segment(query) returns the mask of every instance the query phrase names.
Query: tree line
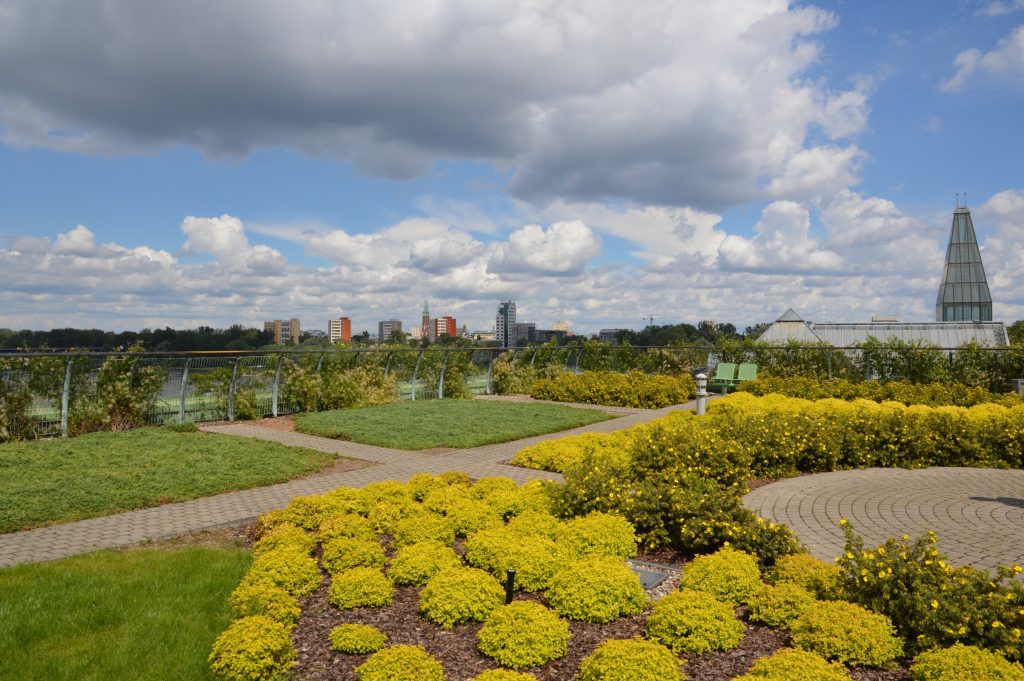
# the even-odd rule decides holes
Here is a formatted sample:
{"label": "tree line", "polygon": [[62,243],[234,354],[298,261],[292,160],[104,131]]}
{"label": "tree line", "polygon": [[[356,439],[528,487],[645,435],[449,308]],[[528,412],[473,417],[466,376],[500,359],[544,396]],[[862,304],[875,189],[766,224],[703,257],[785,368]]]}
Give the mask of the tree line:
{"label": "tree line", "polygon": [[8,351],[21,350],[77,350],[108,351],[126,348],[141,343],[147,351],[164,352],[230,350],[257,350],[273,343],[273,333],[237,324],[222,330],[202,325],[195,329],[178,330],[170,328],[116,332],[97,329],[83,329],[67,328],[44,331],[0,329],[0,350]]}

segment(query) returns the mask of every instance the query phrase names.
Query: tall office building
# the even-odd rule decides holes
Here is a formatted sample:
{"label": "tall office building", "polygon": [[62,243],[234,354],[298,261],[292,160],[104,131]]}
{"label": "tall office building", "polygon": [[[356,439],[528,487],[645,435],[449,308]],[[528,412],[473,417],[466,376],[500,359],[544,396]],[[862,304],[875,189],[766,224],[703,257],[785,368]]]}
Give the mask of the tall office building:
{"label": "tall office building", "polygon": [[495,337],[501,347],[513,348],[516,347],[517,334],[516,321],[516,303],[511,300],[501,301],[498,307],[495,328]]}
{"label": "tall office building", "polygon": [[517,344],[535,343],[537,340],[537,333],[536,324],[532,322],[517,322],[515,325],[516,333],[515,333]]}
{"label": "tall office building", "polygon": [[966,204],[955,207],[946,258],[936,303],[936,321],[993,321],[992,301],[970,213]]}
{"label": "tall office building", "polygon": [[328,336],[331,343],[336,343],[340,341],[351,342],[351,320],[347,317],[341,317],[338,319],[331,319],[328,323]]}
{"label": "tall office building", "polygon": [[378,342],[383,343],[392,341],[394,333],[402,331],[402,324],[400,320],[393,319],[389,320],[380,321],[378,325]]}
{"label": "tall office building", "polygon": [[294,318],[289,320],[279,320],[265,321],[263,330],[273,332],[274,344],[298,344],[301,336],[301,326],[298,319]]}
{"label": "tall office building", "polygon": [[454,339],[458,335],[456,319],[447,315],[433,320],[434,340],[442,335],[446,335]]}

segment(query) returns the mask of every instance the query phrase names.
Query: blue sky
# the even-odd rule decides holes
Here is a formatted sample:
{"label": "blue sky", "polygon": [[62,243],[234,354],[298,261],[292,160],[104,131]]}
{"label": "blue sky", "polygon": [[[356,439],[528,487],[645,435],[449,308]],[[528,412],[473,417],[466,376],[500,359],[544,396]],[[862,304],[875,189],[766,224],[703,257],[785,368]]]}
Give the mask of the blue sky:
{"label": "blue sky", "polygon": [[306,328],[325,328],[328,318],[347,313],[358,331],[391,316],[414,322],[423,299],[473,329],[488,329],[500,298],[516,298],[521,317],[544,326],[566,319],[576,331],[642,326],[649,313],[661,324],[712,319],[744,325],[773,319],[790,306],[814,320],[859,321],[880,313],[910,320],[930,319],[956,192],[968,192],[999,319],[1024,319],[1024,135],[1024,1],[915,2],[607,2],[300,2],[146,3],[0,0],[0,328],[100,327],[113,329],[243,323],[297,316]]}

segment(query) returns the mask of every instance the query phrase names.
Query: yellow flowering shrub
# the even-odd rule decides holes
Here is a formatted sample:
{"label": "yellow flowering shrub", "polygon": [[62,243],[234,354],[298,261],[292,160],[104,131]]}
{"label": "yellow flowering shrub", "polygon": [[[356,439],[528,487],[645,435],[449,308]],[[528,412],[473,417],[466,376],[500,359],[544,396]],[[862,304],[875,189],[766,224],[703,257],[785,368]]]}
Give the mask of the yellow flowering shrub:
{"label": "yellow flowering shrub", "polygon": [[411,497],[416,501],[422,501],[433,491],[447,488],[450,484],[438,475],[426,473],[419,473],[413,475],[409,480],[407,484],[407,490]]}
{"label": "yellow flowering shrub", "polygon": [[328,637],[331,649],[338,652],[349,654],[364,654],[376,652],[384,646],[388,639],[387,635],[375,627],[361,624],[342,624],[332,629]]}
{"label": "yellow flowering shrub", "polygon": [[243,579],[243,583],[250,584],[265,582],[281,587],[293,596],[299,596],[311,593],[321,585],[321,575],[317,561],[303,549],[286,546],[268,550],[255,556],[249,570]]}
{"label": "yellow flowering shrub", "polygon": [[551,578],[561,561],[562,553],[555,542],[541,535],[521,534],[502,527],[477,531],[466,540],[465,560],[469,565],[489,571],[499,580],[504,580],[507,568],[516,570],[515,587],[525,591],[537,591],[547,588]]}
{"label": "yellow flowering shrub", "polygon": [[358,681],[444,681],[443,665],[420,646],[394,645],[383,649],[370,656],[367,661],[355,669]]}
{"label": "yellow flowering shrub", "polygon": [[555,539],[562,524],[560,520],[550,513],[539,511],[528,510],[508,520],[507,530],[522,534],[543,536],[550,539]]}
{"label": "yellow flowering shrub", "polygon": [[387,561],[383,548],[376,539],[372,540],[348,537],[338,537],[324,543],[321,561],[324,569],[333,574],[358,567],[383,567]]}
{"label": "yellow flowering shrub", "polygon": [[637,575],[627,565],[623,559],[610,556],[593,555],[566,564],[557,571],[551,579],[546,595],[551,606],[558,614],[570,619],[602,623],[643,612],[649,604],[649,600]]}
{"label": "yellow flowering shrub", "polygon": [[423,515],[427,513],[426,509],[420,504],[415,502],[409,498],[392,498],[381,500],[375,503],[371,509],[368,517],[375,531],[380,534],[394,534],[399,521],[415,515]]}
{"label": "yellow flowering shrub", "polygon": [[903,647],[888,617],[870,611],[858,605],[842,601],[814,602],[791,625],[793,643],[798,647],[818,654],[829,660],[834,660],[849,665],[882,666],[890,663],[903,653]]}
{"label": "yellow flowering shrub", "polygon": [[658,643],[637,638],[626,640],[609,640],[601,643],[581,664],[577,681],[683,681],[687,678],[680,669],[682,661],[666,647]]}
{"label": "yellow flowering shrub", "polygon": [[395,523],[392,546],[398,549],[421,541],[435,541],[445,544],[453,544],[455,540],[455,531],[450,521],[446,518],[433,513],[421,513],[400,519]]}
{"label": "yellow flowering shrub", "polygon": [[456,536],[465,537],[480,530],[501,526],[503,524],[502,513],[487,502],[470,498],[466,498],[450,505],[447,509],[445,516],[449,526]]}
{"label": "yellow flowering shrub", "polygon": [[569,624],[541,604],[531,601],[515,601],[510,604],[501,606],[493,610],[477,634],[477,648],[483,654],[493,659],[500,665],[514,669],[539,666],[566,654],[570,635]]}
{"label": "yellow flowering shrub", "polygon": [[342,610],[364,607],[383,607],[391,604],[395,590],[391,581],[380,569],[371,567],[358,567],[333,575],[328,599],[330,603]]}
{"label": "yellow flowering shrub", "polygon": [[461,566],[461,559],[450,546],[438,542],[428,541],[422,541],[402,548],[398,550],[388,570],[388,574],[395,583],[404,585],[423,586],[432,577],[439,572],[448,569]]}
{"label": "yellow flowering shrub", "polygon": [[392,480],[387,480],[370,483],[362,488],[362,495],[366,500],[370,509],[375,505],[383,501],[397,501],[412,500],[410,490],[407,484]]}
{"label": "yellow flowering shrub", "polygon": [[742,623],[736,619],[732,605],[725,603],[706,593],[685,589],[667,595],[655,604],[645,626],[645,635],[669,648],[676,653],[690,653],[699,655],[716,650],[727,650],[737,647],[743,639],[745,629]]}
{"label": "yellow flowering shrub", "polygon": [[764,585],[748,598],[748,617],[751,621],[763,623],[775,627],[786,628],[806,610],[815,600],[814,596],[804,588],[792,583],[783,583],[776,585]]}
{"label": "yellow flowering shrub", "polygon": [[257,615],[262,615],[268,617],[289,627],[294,626],[298,621],[301,614],[301,609],[297,599],[280,587],[267,582],[241,583],[228,598],[234,618],[239,618]]}
{"label": "yellow flowering shrub", "polygon": [[371,499],[367,497],[361,489],[346,487],[341,487],[321,495],[319,504],[324,516],[329,516],[341,514],[353,514],[365,516],[369,511]]}
{"label": "yellow flowering shrub", "polygon": [[429,511],[445,515],[452,507],[474,499],[470,496],[468,487],[460,485],[453,485],[442,488],[431,489],[422,500],[423,508]]}
{"label": "yellow flowering shrub", "polygon": [[530,394],[535,399],[641,408],[660,408],[676,404],[682,404],[692,399],[696,393],[696,384],[689,374],[670,375],[666,374],[651,375],[638,371],[633,371],[623,374],[607,371],[586,371],[581,374],[563,373],[555,377],[534,382]]}
{"label": "yellow flowering shrub", "polygon": [[536,677],[528,673],[502,669],[491,669],[473,677],[472,681],[536,681]]}
{"label": "yellow flowering shrub", "polygon": [[778,651],[771,656],[758,659],[752,666],[748,673],[735,679],[738,681],[849,681],[851,677],[849,672],[842,664],[831,662],[814,653],[798,649],[786,648]]}
{"label": "yellow flowering shrub", "polygon": [[494,609],[504,602],[504,588],[489,574],[479,569],[459,567],[441,571],[430,578],[420,593],[419,609],[425,618],[447,629],[464,622],[484,620]]}
{"label": "yellow flowering shrub", "polygon": [[511,463],[518,466],[561,473],[570,465],[578,461],[586,454],[596,454],[602,458],[619,457],[625,465],[629,463],[629,449],[638,427],[626,430],[609,433],[584,433],[541,442],[518,451]]}
{"label": "yellow flowering shrub", "polygon": [[1024,666],[1010,662],[998,654],[972,646],[955,644],[949,648],[928,650],[918,655],[911,664],[910,671],[912,681],[1024,681]]}
{"label": "yellow flowering shrub", "polygon": [[771,582],[777,585],[789,583],[797,585],[805,589],[818,598],[824,600],[838,598],[839,592],[841,571],[837,565],[822,561],[807,553],[798,553],[780,557],[769,573],[769,578]]}
{"label": "yellow flowering shrub", "polygon": [[289,522],[282,522],[266,532],[254,543],[252,548],[254,556],[278,548],[291,548],[307,553],[311,553],[315,547],[317,542],[315,535],[311,534]]}
{"label": "yellow flowering shrub", "polygon": [[737,605],[742,604],[763,585],[757,560],[749,554],[725,546],[712,554],[697,556],[684,568],[681,579],[681,588],[709,593],[719,600]]}
{"label": "yellow flowering shrub", "polygon": [[620,516],[601,512],[594,512],[584,516],[575,518],[564,523],[558,528],[555,540],[559,547],[577,557],[593,554],[629,558],[637,555],[637,536],[631,523]]}
{"label": "yellow flowering shrub", "polygon": [[376,540],[377,536],[372,524],[367,518],[360,515],[349,513],[336,513],[324,517],[319,528],[318,538],[321,543],[325,543],[333,539],[343,537],[370,540]]}
{"label": "yellow flowering shrub", "polygon": [[258,615],[235,620],[216,640],[208,659],[211,670],[216,677],[228,681],[271,681],[284,677],[294,665],[296,657],[288,627],[271,618]]}

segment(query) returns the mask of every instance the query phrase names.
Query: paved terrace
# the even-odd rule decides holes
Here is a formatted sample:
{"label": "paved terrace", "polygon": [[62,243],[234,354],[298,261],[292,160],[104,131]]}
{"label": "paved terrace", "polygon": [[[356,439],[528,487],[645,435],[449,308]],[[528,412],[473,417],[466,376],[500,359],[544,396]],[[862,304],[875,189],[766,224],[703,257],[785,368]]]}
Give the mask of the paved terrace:
{"label": "paved terrace", "polygon": [[692,410],[695,402],[657,410],[632,409],[578,404],[569,406],[601,410],[618,417],[566,431],[440,454],[429,454],[391,449],[283,431],[242,423],[201,427],[202,431],[263,439],[291,446],[298,446],[370,462],[371,466],[354,471],[321,474],[274,485],[30,530],[0,535],[0,567],[23,563],[47,561],[105,548],[116,548],[193,532],[247,524],[266,512],[285,507],[294,497],[323,493],[342,486],[360,487],[373,482],[385,480],[407,481],[414,474],[461,470],[473,477],[507,476],[521,483],[536,478],[560,480],[561,475],[506,465],[519,449],[547,440],[583,432],[611,432],[651,421],[677,409]]}

